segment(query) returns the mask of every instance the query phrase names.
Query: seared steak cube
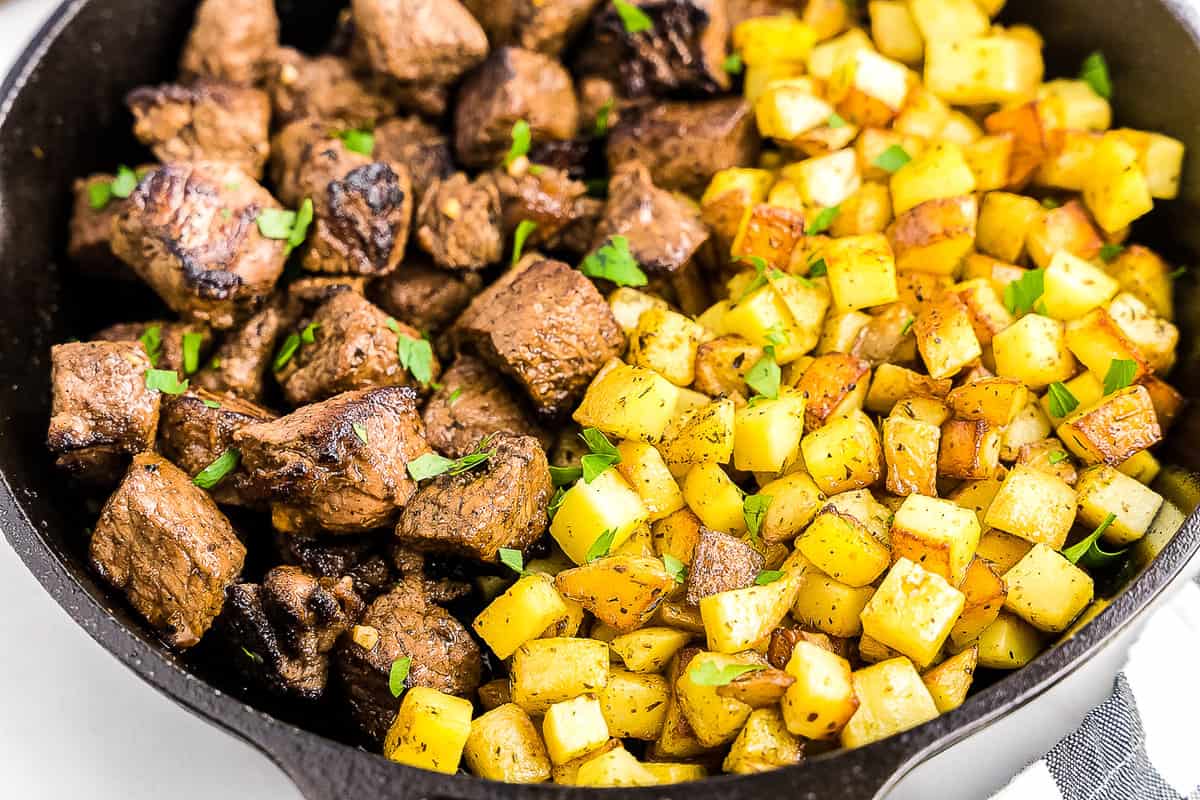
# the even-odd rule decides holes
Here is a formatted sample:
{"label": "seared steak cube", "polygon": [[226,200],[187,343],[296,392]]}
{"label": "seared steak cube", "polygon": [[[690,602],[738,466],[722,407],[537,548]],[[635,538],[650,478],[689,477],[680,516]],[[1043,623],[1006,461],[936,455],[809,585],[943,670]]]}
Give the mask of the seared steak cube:
{"label": "seared steak cube", "polygon": [[379,635],[369,649],[350,637],[343,637],[335,651],[339,676],[353,717],[367,734],[381,740],[394,718],[400,702],[389,690],[389,677],[393,662],[406,657],[412,660],[406,683],[407,687],[423,686],[459,696],[471,697],[480,684],[482,668],[481,650],[463,625],[442,608],[431,603],[416,583],[406,580],[371,603],[358,625]]}
{"label": "seared steak cube", "polygon": [[305,699],[317,699],[324,693],[329,670],[329,654],[337,640],[363,612],[365,605],[354,590],[351,578],[317,578],[293,566],[279,566],[268,572],[261,584],[241,583],[229,588],[220,624],[234,650],[232,657],[241,670],[276,694],[293,696]]}
{"label": "seared steak cube", "polygon": [[407,169],[400,165],[372,161],[370,157],[347,149],[342,141],[333,138],[310,148],[306,163],[298,175],[298,186],[302,195],[312,199],[315,207],[315,229],[304,257],[304,268],[316,272],[380,275],[393,271],[403,256],[408,238],[413,206],[411,185]]}
{"label": "seared steak cube", "polygon": [[617,169],[610,183],[608,199],[603,216],[595,232],[594,248],[603,247],[614,236],[626,236],[632,255],[650,275],[660,275],[678,272],[691,260],[710,235],[696,206],[653,184],[647,168],[638,162],[628,162]]}
{"label": "seared steak cube", "polygon": [[257,83],[265,76],[270,60],[278,46],[280,25],[273,0],[203,0],[197,10],[196,17],[181,59],[180,68],[185,77],[209,77],[245,84]]}
{"label": "seared steak cube", "polygon": [[170,84],[136,89],[127,95],[126,102],[134,116],[134,132],[139,141],[148,146],[160,161],[205,161],[224,162],[235,166],[256,179],[261,178],[269,152],[270,101],[265,93],[257,89],[203,79],[190,86]]}
{"label": "seared steak cube", "polygon": [[288,298],[304,308],[315,308],[340,293],[348,291],[363,296],[366,290],[368,280],[364,277],[340,275],[342,276],[309,276],[293,280],[287,287]]}
{"label": "seared steak cube", "polygon": [[697,605],[702,598],[722,592],[751,586],[764,565],[764,557],[746,541],[732,535],[702,527],[688,574],[686,600],[688,604]]}
{"label": "seared steak cube", "polygon": [[408,463],[429,451],[416,405],[417,395],[411,388],[387,387],[346,393],[302,408],[277,420],[244,427],[234,434],[234,444],[242,453],[242,462],[258,494],[271,500],[274,527],[285,533],[361,533],[391,524],[417,489],[407,470]]}
{"label": "seared steak cube", "polygon": [[129,602],[172,647],[187,648],[198,643],[222,608],[225,591],[239,576],[247,552],[228,521],[206,492],[194,485],[188,475],[163,458],[150,452],[135,456],[127,474],[103,508],[90,542],[90,557],[93,567],[106,581],[124,593]]}
{"label": "seared steak cube", "polygon": [[503,255],[504,241],[500,218],[502,212],[499,194],[494,182],[486,175],[471,181],[464,173],[458,173],[447,179],[433,182],[423,197],[416,218],[418,244],[441,268],[457,270],[479,270],[500,261]]}
{"label": "seared steak cube", "polygon": [[339,123],[313,117],[306,117],[287,123],[272,138],[268,171],[275,196],[283,203],[290,207],[299,207],[305,197],[303,188],[300,184],[300,175],[307,165],[313,147],[328,140],[332,135],[338,133]]}
{"label": "seared steak cube", "polygon": [[426,404],[423,414],[427,440],[433,448],[453,458],[460,458],[473,451],[481,440],[495,432],[536,438],[546,450],[552,445],[552,436],[535,421],[525,402],[503,376],[482,361],[469,355],[461,355],[442,376],[442,385]]}
{"label": "seared steak cube", "polygon": [[389,531],[379,535],[349,536],[308,536],[275,532],[275,540],[281,559],[284,563],[301,567],[306,571],[322,578],[350,577],[356,592],[366,600],[372,599],[393,586],[397,580],[397,572],[383,543],[384,537],[390,543],[394,538]]}
{"label": "seared steak cube", "polygon": [[226,336],[213,357],[192,380],[193,384],[218,394],[230,393],[249,401],[258,402],[265,396],[266,380],[274,359],[277,345],[296,322],[298,310],[282,298],[276,298]]}
{"label": "seared steak cube", "polygon": [[459,90],[455,115],[455,150],[459,162],[472,167],[498,166],[511,147],[513,125],[522,119],[529,124],[533,140],[572,138],[578,126],[578,107],[571,76],[558,61],[539,53],[512,47],[505,47],[493,53],[481,68],[468,77]]}
{"label": "seared steak cube", "polygon": [[374,157],[379,160],[405,166],[409,171],[415,203],[420,203],[426,190],[437,180],[450,177],[454,171],[453,159],[448,139],[435,127],[415,116],[390,119],[375,127],[374,134]]}
{"label": "seared steak cube", "polygon": [[607,158],[612,170],[629,161],[639,161],[647,167],[655,184],[664,189],[683,192],[699,197],[717,172],[723,169],[757,163],[761,143],[752,108],[742,98],[726,98],[704,102],[673,102],[645,104],[624,113],[619,124],[612,129],[607,144]]}
{"label": "seared steak cube", "polygon": [[169,307],[191,322],[205,322],[218,329],[232,328],[239,319],[253,313],[270,292],[282,271],[287,254],[285,241],[264,237],[255,222],[263,211],[280,207],[265,189],[236,167],[209,162],[165,164],[146,175],[130,198],[129,208],[114,223],[113,251],[160,295]]}
{"label": "seared steak cube", "polygon": [[198,364],[202,364],[212,346],[212,335],[207,326],[158,320],[144,322],[118,323],[107,327],[99,331],[93,336],[93,340],[119,342],[141,342],[149,355],[153,368],[175,370],[183,377],[186,365],[185,344],[185,337],[199,336],[194,352]]}
{"label": "seared steak cube", "polygon": [[506,280],[501,280],[475,298],[455,326],[457,339],[516,380],[532,399],[536,410],[546,417],[558,417],[571,411],[596,373],[608,359],[619,356],[625,344],[623,334],[605,300],[585,275],[561,262],[544,260],[533,264]]}
{"label": "seared steak cube", "polygon": [[352,0],[353,20],[373,69],[402,81],[441,84],[454,83],[460,76],[483,60],[488,50],[487,37],[477,21],[458,0]]}
{"label": "seared steak cube", "polygon": [[[274,419],[275,415],[262,407],[230,395],[215,395],[202,389],[191,389],[187,393],[167,398],[163,404],[159,429],[158,448],[160,453],[193,478],[214,463],[233,447],[233,434],[242,427]],[[256,505],[248,495],[248,476],[239,465],[208,491],[218,503],[243,506]]]}
{"label": "seared steak cube", "polygon": [[592,12],[603,0],[514,0],[513,42],[523,48],[557,57],[568,43],[586,24]]}
{"label": "seared steak cube", "polygon": [[52,414],[47,439],[49,449],[60,456],[59,465],[86,480],[103,481],[118,478],[129,455],[152,449],[159,420],[161,393],[146,386],[146,372],[153,367],[140,342],[76,342],[54,346],[51,351]]}
{"label": "seared steak cube", "polygon": [[353,128],[372,125],[378,120],[394,113],[398,102],[394,92],[375,78],[358,74],[349,60],[330,55],[311,57],[291,48],[279,48],[269,74],[268,85],[277,124],[308,118],[322,119],[338,127]]}
{"label": "seared steak cube", "polygon": [[546,455],[540,443],[534,437],[497,434],[481,446],[493,455],[482,465],[458,475],[442,475],[425,484],[406,506],[395,533],[403,543],[424,550],[453,553],[485,561],[495,561],[500,548],[524,550],[544,533],[549,523],[546,508],[553,492]]}
{"label": "seared steak cube", "polygon": [[105,278],[135,280],[135,275],[112,252],[111,243],[113,220],[122,214],[128,205],[128,199],[113,197],[108,189],[115,179],[115,175],[99,173],[74,182],[74,201],[67,247],[67,256],[86,273]]}
{"label": "seared steak cube", "polygon": [[503,226],[507,239],[523,220],[532,222],[537,225],[526,241],[526,247],[538,247],[555,240],[559,233],[576,221],[581,210],[579,202],[586,194],[587,186],[580,181],[572,180],[565,171],[543,166],[536,174],[531,172],[515,175],[500,170],[494,171],[492,175],[500,194],[503,213]]}
{"label": "seared steak cube", "polygon": [[423,260],[408,260],[396,271],[373,283],[369,295],[378,305],[397,319],[418,330],[435,332],[440,331],[453,322],[482,287],[483,281],[478,273],[468,272],[451,273],[435,268]]}
{"label": "seared steak cube", "polygon": [[[343,291],[334,295],[317,309],[307,330],[311,332],[312,343],[301,342],[290,360],[276,376],[289,402],[297,406],[353,390],[381,386],[419,385],[418,379],[403,366],[400,357],[400,338],[410,347],[414,341],[419,348],[422,340],[419,332],[394,320],[359,294]],[[430,383],[441,373],[436,358],[429,354]]]}

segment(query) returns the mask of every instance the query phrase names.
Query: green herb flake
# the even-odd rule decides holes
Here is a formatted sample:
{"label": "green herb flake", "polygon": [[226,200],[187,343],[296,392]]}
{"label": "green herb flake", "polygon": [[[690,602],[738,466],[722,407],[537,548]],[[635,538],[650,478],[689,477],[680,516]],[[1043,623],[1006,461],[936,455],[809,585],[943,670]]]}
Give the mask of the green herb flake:
{"label": "green herb flake", "polygon": [[901,336],[905,336],[909,334],[913,327],[915,323],[915,317],[909,317],[906,321],[900,332]]}
{"label": "green herb flake", "polygon": [[755,494],[746,497],[743,502],[743,515],[752,540],[758,540],[762,523],[769,508],[773,501],[773,496],[769,495]]}
{"label": "green herb flake", "polygon": [[455,388],[450,394],[447,400],[447,405],[451,407],[461,398],[463,392],[462,388]]}
{"label": "green herb flake", "polygon": [[649,280],[630,250],[627,236],[612,236],[608,242],[591,253],[581,262],[580,271],[588,277],[607,280],[619,286],[645,286]]}
{"label": "green herb flake", "polygon": [[411,657],[405,656],[394,661],[391,666],[389,672],[389,689],[393,697],[398,698],[402,695],[406,688],[406,681],[411,668]]}
{"label": "green herb flake", "polygon": [[112,184],[108,181],[98,181],[88,185],[88,194],[89,204],[92,209],[96,211],[101,211],[105,209],[111,201],[113,196],[112,191]]}
{"label": "green herb flake", "polygon": [[240,649],[247,658],[252,662],[258,665],[262,665],[265,662],[262,656],[242,646]]}
{"label": "green herb flake", "polygon": [[600,107],[597,112],[593,127],[594,135],[598,138],[606,136],[610,129],[611,123],[611,114],[615,105],[615,98],[608,98]]}
{"label": "green herb flake", "polygon": [[523,552],[519,549],[503,548],[499,548],[499,556],[501,563],[508,567],[519,575],[526,575]]}
{"label": "green herb flake", "polygon": [[118,169],[116,177],[111,184],[111,193],[113,197],[124,199],[129,198],[137,187],[139,180],[137,174],[129,167],[122,165]]}
{"label": "green herb flake", "polygon": [[744,63],[741,54],[735,51],[729,54],[724,60],[722,64],[723,71],[730,75],[740,75],[744,70]]}
{"label": "green herb flake", "polygon": [[521,258],[527,239],[538,227],[537,223],[530,220],[522,220],[518,225],[514,234],[514,240],[511,264],[516,267]]}
{"label": "green herb flake", "polygon": [[160,391],[165,394],[180,395],[187,391],[190,382],[185,379],[180,381],[177,373],[173,370],[149,369],[145,375],[145,384],[148,389]]}
{"label": "green herb flake", "polygon": [[614,541],[617,530],[613,527],[602,532],[588,549],[586,556],[586,562],[591,563],[597,560],[608,556]]}
{"label": "green herb flake", "polygon": [[827,231],[840,213],[840,205],[822,209],[815,218],[806,235],[817,235]]}
{"label": "green herb flake", "polygon": [[780,570],[769,570],[760,572],[755,579],[755,585],[768,585],[781,579],[785,573]]}
{"label": "green herb flake", "polygon": [[781,370],[776,360],[774,345],[768,345],[765,349],[764,355],[752,365],[745,375],[744,379],[748,386],[760,396],[769,399],[774,399],[778,397],[781,383]]}
{"label": "green herb flake", "polygon": [[1041,200],[1041,206],[1048,210],[1054,210],[1062,207],[1063,203],[1055,197],[1046,197]]}
{"label": "green herb flake", "polygon": [[373,131],[357,129],[342,130],[337,135],[347,149],[366,156],[372,156],[375,148],[375,139]]}
{"label": "green herb flake", "polygon": [[293,332],[288,334],[276,355],[273,364],[273,371],[278,373],[283,370],[292,359],[299,347],[301,342],[301,338],[299,334]]}
{"label": "green herb flake", "polygon": [[1063,451],[1054,451],[1048,455],[1048,460],[1051,465],[1055,465],[1062,462],[1068,458],[1068,454]]}
{"label": "green herb flake", "polygon": [[1050,384],[1048,388],[1049,407],[1052,417],[1061,418],[1065,417],[1079,407],[1079,401],[1063,382],[1055,382]]}
{"label": "green herb flake", "polygon": [[532,133],[529,123],[523,119],[517,121],[513,126],[511,132],[512,143],[503,163],[506,168],[519,158],[527,155],[530,149],[532,140]]}
{"label": "green herb flake", "polygon": [[1187,271],[1187,267],[1182,267],[1182,266],[1168,274],[1168,278],[1172,280],[1176,280],[1182,277]]}
{"label": "green herb flake", "polygon": [[1019,279],[1010,282],[1005,286],[1003,300],[1006,308],[1014,315],[1022,315],[1033,310],[1044,293],[1044,269],[1039,268],[1026,271]]}
{"label": "green herb flake", "polygon": [[654,25],[652,19],[638,6],[627,0],[613,0],[613,4],[624,28],[627,33],[631,35],[654,30]]}
{"label": "green herb flake", "polygon": [[221,483],[227,476],[237,469],[240,459],[240,452],[234,448],[227,448],[220,456],[196,475],[193,479],[193,483],[202,489],[211,490]]}
{"label": "green herb flake", "polygon": [[1104,392],[1106,396],[1132,385],[1137,373],[1137,362],[1127,359],[1112,359],[1104,380]]}
{"label": "green herb flake", "polygon": [[586,483],[590,484],[594,479],[611,467],[621,462],[619,451],[601,431],[590,426],[582,431],[581,436],[591,451],[580,459],[582,477]]}
{"label": "green herb flake", "polygon": [[1096,94],[1109,101],[1112,97],[1112,85],[1108,65],[1102,52],[1096,51],[1087,56],[1082,65],[1079,76],[1081,80],[1088,84]]}
{"label": "green herb flake", "polygon": [[583,474],[582,466],[568,467],[560,467],[551,465],[549,468],[552,484],[557,487],[568,486],[576,482]]}
{"label": "green herb flake", "polygon": [[184,373],[190,375],[198,371],[200,364],[200,349],[204,339],[204,333],[188,331],[182,336],[182,352]]}
{"label": "green herb flake", "polygon": [[210,409],[217,409],[221,408],[221,403],[218,401],[216,401],[205,398],[202,401],[205,406]]}
{"label": "green herb flake", "polygon": [[558,487],[547,506],[547,510],[548,518],[552,521],[563,502],[567,491],[566,487]]}
{"label": "green herb flake", "polygon": [[314,205],[311,198],[306,198],[297,213],[288,241],[288,253],[303,244],[307,237],[308,230],[314,218]]}
{"label": "green herb flake", "polygon": [[475,451],[459,459],[450,459],[434,453],[428,453],[408,463],[408,473],[412,479],[419,482],[443,475],[457,476],[464,473],[488,461],[494,454],[494,450],[489,449],[491,437],[487,437],[479,443]]}
{"label": "green herb flake", "polygon": [[1105,244],[1100,249],[1099,254],[1104,263],[1110,263],[1122,254],[1125,250],[1124,246],[1117,244]]}
{"label": "green herb flake", "polygon": [[827,263],[824,258],[819,258],[809,266],[808,277],[813,278],[826,276],[828,272]]}
{"label": "green herb flake", "polygon": [[873,165],[889,173],[894,173],[912,160],[910,155],[902,146],[893,144],[886,149],[874,160]]}
{"label": "green herb flake", "polygon": [[835,129],[846,127],[848,122],[834,111],[828,118],[826,123],[827,127]]}
{"label": "green herb flake", "polygon": [[1077,564],[1097,543],[1104,532],[1116,519],[1115,514],[1109,513],[1095,530],[1085,538],[1071,547],[1062,550],[1062,555],[1073,564]]}
{"label": "green herb flake", "polygon": [[162,352],[162,337],[161,339],[162,326],[155,324],[147,327],[138,339],[149,359],[152,366],[157,366],[159,360]]}
{"label": "green herb flake", "polygon": [[354,422],[352,426],[353,431],[357,437],[361,440],[363,444],[368,444],[368,431],[365,425],[359,422]]}
{"label": "green herb flake", "polygon": [[688,676],[693,683],[699,686],[717,687],[726,685],[745,674],[766,669],[765,665],[753,664],[727,664],[719,667],[713,660],[705,660],[698,664],[694,664],[688,671]]}
{"label": "green herb flake", "polygon": [[311,198],[306,198],[298,211],[279,209],[265,209],[256,217],[256,225],[261,235],[267,239],[286,241],[288,254],[297,247],[303,244],[307,236],[308,229],[314,219],[314,206]]}
{"label": "green herb flake", "polygon": [[433,353],[431,343],[426,338],[415,338],[404,333],[395,319],[389,318],[386,323],[388,328],[397,335],[397,353],[401,364],[421,385],[429,385],[432,378],[433,368]]}
{"label": "green herb flake", "polygon": [[673,577],[676,582],[681,584],[686,581],[688,570],[686,565],[679,559],[669,553],[663,553],[662,560],[666,571]]}

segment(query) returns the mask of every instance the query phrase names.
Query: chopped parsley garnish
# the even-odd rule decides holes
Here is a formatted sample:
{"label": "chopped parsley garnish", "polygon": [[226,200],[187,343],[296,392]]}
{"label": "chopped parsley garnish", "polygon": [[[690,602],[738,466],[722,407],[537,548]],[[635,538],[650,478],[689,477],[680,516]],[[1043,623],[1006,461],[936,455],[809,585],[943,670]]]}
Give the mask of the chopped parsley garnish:
{"label": "chopped parsley garnish", "polygon": [[1068,458],[1068,454],[1063,451],[1054,451],[1048,455],[1048,460],[1051,465],[1055,465],[1062,462]]}
{"label": "chopped parsley garnish", "polygon": [[759,289],[768,284],[768,263],[762,257],[754,255],[739,256],[736,260],[748,263],[752,265],[756,273],[754,277],[747,285],[734,303],[735,305],[743,301]]}
{"label": "chopped parsley garnish", "polygon": [[157,366],[162,350],[161,325],[151,325],[145,329],[139,338],[139,340],[149,359],[152,366]]}
{"label": "chopped parsley garnish", "polygon": [[1054,210],[1062,207],[1063,203],[1055,197],[1048,197],[1042,198],[1041,203],[1042,207],[1048,210]]}
{"label": "chopped parsley garnish", "polygon": [[215,460],[196,475],[193,479],[193,483],[203,489],[209,490],[214,488],[218,485],[237,468],[240,460],[240,452],[234,448],[228,448]]}
{"label": "chopped parsley garnish", "polygon": [[547,507],[547,513],[550,520],[553,520],[559,508],[562,504],[566,494],[566,488],[559,486],[556,490]]}
{"label": "chopped parsley garnish", "polygon": [[560,467],[551,465],[549,468],[552,484],[557,487],[568,486],[574,483],[584,474],[581,466],[569,467]]}
{"label": "chopped parsley garnish", "polygon": [[1137,362],[1127,359],[1112,359],[1104,380],[1104,394],[1108,395],[1125,388],[1132,384],[1137,372]]}
{"label": "chopped parsley garnish", "polygon": [[1065,417],[1079,407],[1079,401],[1063,382],[1055,382],[1050,384],[1048,388],[1049,408],[1051,415],[1057,418]]}
{"label": "chopped parsley garnish", "polygon": [[530,220],[522,220],[518,225],[514,234],[514,240],[511,264],[514,266],[520,261],[525,244],[528,238],[538,227],[537,223]]}
{"label": "chopped parsley garnish", "polygon": [[494,450],[486,449],[490,444],[490,436],[481,441],[477,447],[476,451],[458,459],[450,459],[434,453],[428,453],[408,463],[408,472],[412,479],[419,482],[443,475],[457,476],[487,462],[494,454]]}
{"label": "chopped parsley garnish", "polygon": [[315,343],[315,335],[317,330],[321,327],[320,323],[312,322],[307,325],[300,334],[301,342],[304,344],[311,344]]}
{"label": "chopped parsley garnish", "polygon": [[630,35],[654,30],[653,20],[638,6],[627,0],[613,0],[613,4],[624,28]]}
{"label": "chopped parsley garnish", "polygon": [[606,136],[610,129],[610,123],[611,113],[615,105],[615,100],[609,97],[600,107],[597,112],[594,124],[594,133],[597,138]]}
{"label": "chopped parsley garnish", "polygon": [[620,462],[621,458],[618,450],[600,430],[589,427],[582,431],[581,436],[591,452],[580,459],[583,480],[589,484],[603,472]]}
{"label": "chopped parsley garnish", "polygon": [[1104,263],[1110,263],[1120,256],[1125,249],[1124,246],[1117,244],[1105,244],[1100,249],[1099,254]]}
{"label": "chopped parsley garnish", "polygon": [[503,163],[506,168],[519,158],[527,155],[531,147],[532,135],[529,123],[523,119],[517,121],[513,126],[511,132],[512,143]]}
{"label": "chopped parsley garnish", "polygon": [[398,698],[402,695],[406,688],[406,680],[409,674],[411,667],[411,657],[405,656],[394,661],[391,666],[389,672],[389,689],[393,697]]}
{"label": "chopped parsley garnish", "polygon": [[777,581],[783,577],[785,573],[780,570],[769,570],[761,572],[755,577],[755,585],[768,585]]}
{"label": "chopped parsley garnish", "polygon": [[915,323],[916,317],[909,317],[906,321],[904,325],[901,330],[901,336],[906,336],[910,332],[913,327]]}
{"label": "chopped parsley garnish", "polygon": [[255,221],[261,235],[269,239],[287,241],[287,253],[304,243],[314,216],[314,207],[311,198],[306,198],[298,211],[279,209],[267,209],[261,212]]}
{"label": "chopped parsley garnish", "polygon": [[463,392],[462,388],[455,388],[450,394],[447,400],[447,404],[452,407],[456,402],[460,399]]}
{"label": "chopped parsley garnish", "polygon": [[1187,267],[1182,266],[1168,274],[1168,278],[1172,280],[1176,280],[1182,277],[1187,271]]}
{"label": "chopped parsley garnish", "polygon": [[131,196],[138,184],[139,178],[136,172],[125,165],[120,165],[117,174],[113,181],[103,182],[96,182],[89,185],[88,190],[89,204],[93,210],[100,211],[107,207],[113,198],[126,199]]}
{"label": "chopped parsley garnish", "polygon": [[758,540],[763,520],[773,500],[773,496],[769,495],[754,494],[746,497],[743,502],[743,515],[752,540]]}
{"label": "chopped parsley garnish", "polygon": [[588,549],[586,556],[586,562],[591,563],[609,555],[612,546],[617,532],[615,528],[611,528],[602,532]]}
{"label": "chopped parsley garnish", "polygon": [[840,212],[840,205],[822,209],[817,215],[807,233],[809,235],[817,235],[828,230],[836,219]]}
{"label": "chopped parsley garnish", "polygon": [[827,127],[835,129],[844,127],[848,124],[845,119],[835,112],[830,114],[826,123]]}
{"label": "chopped parsley garnish", "polygon": [[1014,315],[1019,315],[1027,313],[1033,310],[1044,293],[1044,269],[1039,268],[1029,270],[1016,280],[1010,282],[1005,286],[1003,299],[1005,307]]}
{"label": "chopped parsley garnish", "polygon": [[808,277],[811,278],[826,276],[828,271],[827,263],[824,258],[819,258],[809,266]]}
{"label": "chopped parsley garnish", "polygon": [[414,338],[403,333],[395,319],[389,318],[386,323],[388,327],[397,337],[397,347],[398,357],[402,366],[422,385],[428,385],[432,379],[433,367],[433,356],[432,347],[429,341],[423,338]]}
{"label": "chopped parsley garnish", "polygon": [[1112,99],[1112,85],[1108,65],[1102,52],[1096,51],[1087,56],[1082,65],[1079,78],[1089,85],[1096,94],[1107,100]]}
{"label": "chopped parsley garnish", "polygon": [[265,662],[262,656],[242,646],[240,649],[247,658],[252,662],[258,665],[262,665]]}
{"label": "chopped parsley garnish", "polygon": [[375,148],[375,138],[372,131],[356,129],[341,130],[337,135],[348,150],[368,156],[372,156]]}
{"label": "chopped parsley garnish", "polygon": [[525,570],[524,557],[522,550],[507,548],[499,548],[499,556],[501,563],[508,567],[519,575],[523,576],[528,573]]}
{"label": "chopped parsley garnish", "polygon": [[171,395],[180,395],[187,391],[190,382],[185,379],[180,381],[175,370],[149,369],[146,373],[145,383],[147,388]]}
{"label": "chopped parsley garnish", "polygon": [[184,372],[189,375],[198,371],[200,363],[200,349],[204,339],[204,333],[187,331],[182,336],[182,353]]}
{"label": "chopped parsley garnish", "polygon": [[781,370],[776,360],[774,345],[767,345],[764,349],[764,355],[752,365],[745,375],[744,379],[748,386],[755,391],[757,395],[769,399],[774,399],[778,397],[781,383]]}
{"label": "chopped parsley garnish", "polygon": [[292,359],[299,347],[301,342],[301,338],[299,334],[293,332],[288,334],[276,355],[273,364],[273,371],[278,372],[282,371]]}
{"label": "chopped parsley garnish", "polygon": [[722,64],[723,71],[730,75],[740,75],[744,70],[744,63],[741,54],[735,51],[729,54],[724,60]]}
{"label": "chopped parsley garnish", "polygon": [[886,149],[874,160],[873,165],[889,173],[894,173],[906,164],[911,161],[911,157],[908,153],[902,146],[893,144]]}
{"label": "chopped parsley garnish", "polygon": [[669,553],[663,553],[662,558],[665,569],[674,579],[678,583],[685,583],[687,576],[687,566],[679,559]]}
{"label": "chopped parsley garnish", "polygon": [[588,277],[607,280],[619,286],[645,286],[649,280],[630,250],[627,236],[612,236],[608,242],[591,253],[581,262],[580,271]]}
{"label": "chopped parsley garnish", "polygon": [[688,671],[688,676],[694,684],[701,686],[723,686],[728,684],[739,677],[748,673],[764,670],[765,665],[749,664],[728,664],[720,666],[710,660],[706,660],[698,664],[694,664]]}
{"label": "chopped parsley garnish", "polygon": [[368,444],[368,431],[365,425],[359,422],[354,422],[352,426],[353,431],[357,437],[361,440],[363,444]]}
{"label": "chopped parsley garnish", "polygon": [[1108,513],[1104,519],[1096,529],[1084,539],[1072,546],[1062,550],[1062,555],[1073,564],[1077,564],[1097,543],[1101,536],[1116,519],[1115,513]]}
{"label": "chopped parsley garnish", "polygon": [[221,402],[204,398],[202,401],[204,405],[208,408],[213,409],[217,409],[221,408]]}

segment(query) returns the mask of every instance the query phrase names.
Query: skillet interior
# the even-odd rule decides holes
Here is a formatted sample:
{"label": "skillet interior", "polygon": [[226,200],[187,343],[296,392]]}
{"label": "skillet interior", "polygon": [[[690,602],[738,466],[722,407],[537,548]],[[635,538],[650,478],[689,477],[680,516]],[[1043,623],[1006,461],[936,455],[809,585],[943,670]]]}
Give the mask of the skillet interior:
{"label": "skillet interior", "polygon": [[[343,796],[359,788],[381,797],[469,797],[583,794],[560,787],[503,787],[472,779],[449,778],[400,767],[293,727],[350,742],[350,734],[328,721],[337,715],[300,713],[248,692],[201,652],[183,659],[165,651],[121,602],[97,582],[85,566],[85,528],[96,516],[55,472],[43,446],[48,408],[49,346],[118,319],[144,317],[158,302],[145,288],[86,283],[74,275],[64,256],[71,178],[121,162],[134,163],[145,157],[132,140],[121,97],[131,87],[169,79],[191,18],[195,0],[72,0],[52,19],[42,37],[0,91],[0,283],[9,302],[0,313],[0,471],[0,526],[36,575],[88,632],[160,690],[270,752],[312,797]],[[1197,10],[1181,0],[1124,0],[1099,14],[1090,0],[1011,1],[1005,18],[1034,24],[1048,40],[1048,75],[1071,75],[1086,52],[1103,49],[1114,72],[1117,118],[1123,124],[1168,132],[1200,153],[1200,95],[1179,89],[1200,84]],[[805,766],[749,778],[722,777],[686,789],[688,796],[778,792],[825,798],[871,796],[903,767],[1041,692],[1127,623],[1157,594],[1200,546],[1200,525],[1194,515],[1155,564],[1141,574],[1114,605],[1075,639],[973,697],[964,707],[919,729],[858,751],[818,757]],[[1137,239],[1158,247],[1175,263],[1188,263],[1200,249],[1200,229],[1188,224],[1200,209],[1200,158],[1187,160],[1183,197],[1154,214]],[[1180,286],[1181,361],[1171,381],[1192,399],[1200,395],[1200,303],[1191,280]],[[331,31],[337,0],[285,0],[279,3],[287,42],[310,48],[321,45],[308,31]],[[1167,444],[1173,462],[1200,470],[1200,453],[1187,446],[1200,430],[1200,410],[1194,402]],[[664,797],[664,790],[620,790],[620,794]],[[193,673],[222,691],[188,677]]]}

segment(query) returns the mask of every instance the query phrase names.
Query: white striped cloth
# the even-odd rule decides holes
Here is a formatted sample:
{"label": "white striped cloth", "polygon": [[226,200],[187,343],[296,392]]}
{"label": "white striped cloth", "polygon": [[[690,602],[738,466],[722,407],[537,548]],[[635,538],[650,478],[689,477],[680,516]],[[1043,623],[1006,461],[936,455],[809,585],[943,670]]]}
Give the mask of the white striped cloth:
{"label": "white striped cloth", "polygon": [[1021,772],[994,800],[1200,800],[1200,753],[1195,732],[1200,719],[1200,585],[1189,583],[1151,618],[1138,641],[1133,645],[1124,671],[1117,677],[1111,698],[1090,712],[1078,729],[1058,743],[1047,755]]}

